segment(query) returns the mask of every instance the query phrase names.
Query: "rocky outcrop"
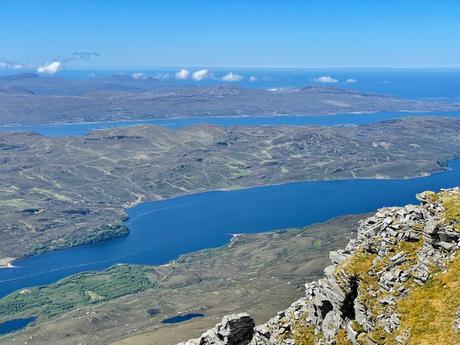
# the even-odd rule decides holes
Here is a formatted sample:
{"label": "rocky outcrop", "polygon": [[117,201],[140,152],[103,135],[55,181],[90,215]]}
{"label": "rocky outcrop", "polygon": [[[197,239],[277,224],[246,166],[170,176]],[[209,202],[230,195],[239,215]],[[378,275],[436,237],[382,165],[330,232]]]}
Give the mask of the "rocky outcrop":
{"label": "rocky outcrop", "polygon": [[255,324],[254,320],[246,313],[242,313],[240,314],[236,314],[225,316],[222,320],[222,322],[218,324],[213,328],[204,333],[199,339],[190,340],[179,345],[205,345],[203,344],[212,345],[246,345],[250,343],[253,337]]}
{"label": "rocky outcrop", "polygon": [[[460,209],[460,189],[454,188],[436,193],[426,192],[416,196],[421,204],[380,209],[375,215],[359,222],[357,238],[350,240],[346,248],[330,253],[331,265],[324,269],[324,278],[306,284],[306,296],[293,303],[288,309],[279,313],[265,324],[252,328],[253,320],[246,314],[227,317],[215,328],[203,334],[201,338],[187,343],[204,345],[245,344],[257,345],[294,344],[401,344],[417,343],[417,337],[427,337],[426,332],[444,332],[438,339],[440,344],[460,344],[460,294],[458,290],[460,271]],[[432,317],[440,320],[435,327],[419,321],[434,312],[439,313]]]}

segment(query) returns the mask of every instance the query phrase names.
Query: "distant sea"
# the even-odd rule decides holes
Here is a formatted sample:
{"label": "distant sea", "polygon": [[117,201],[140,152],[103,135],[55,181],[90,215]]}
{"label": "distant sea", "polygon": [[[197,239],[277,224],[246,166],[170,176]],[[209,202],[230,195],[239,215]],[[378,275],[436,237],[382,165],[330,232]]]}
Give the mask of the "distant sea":
{"label": "distant sea", "polygon": [[[174,74],[179,69],[165,68],[139,69],[72,69],[68,68],[61,71],[57,76],[64,78],[78,79],[105,78],[115,75],[131,75],[136,72],[138,77],[152,77],[160,79],[165,85],[194,86],[207,86],[225,83],[252,88],[280,88],[301,87],[309,85],[322,85],[375,93],[386,94],[404,98],[419,99],[444,99],[456,101],[460,101],[460,69],[302,69],[264,69],[210,68],[211,77],[198,82],[190,80],[179,81],[174,78]],[[239,81],[225,82],[220,78],[231,72],[244,78]],[[0,75],[23,72],[22,70],[0,70]],[[188,70],[194,71],[202,68],[188,68]]]}

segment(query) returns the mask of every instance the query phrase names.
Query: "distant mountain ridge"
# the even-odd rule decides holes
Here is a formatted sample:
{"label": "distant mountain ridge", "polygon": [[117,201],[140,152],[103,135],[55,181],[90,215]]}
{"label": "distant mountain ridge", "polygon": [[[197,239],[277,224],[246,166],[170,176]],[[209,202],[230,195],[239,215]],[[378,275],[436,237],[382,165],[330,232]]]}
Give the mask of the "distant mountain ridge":
{"label": "distant mountain ridge", "polygon": [[251,89],[226,84],[203,87],[180,87],[172,82],[158,80],[153,78],[139,79],[124,75],[97,79],[76,80],[53,77],[42,77],[33,73],[27,73],[0,77],[0,88],[9,92],[0,92],[0,120],[3,125],[13,125],[84,122],[202,116],[260,116],[283,115],[319,115],[347,113],[398,112],[403,111],[410,112],[443,111],[460,110],[460,103],[436,100],[409,100],[390,96],[322,86],[307,86],[303,88]]}
{"label": "distant mountain ridge", "polygon": [[24,80],[29,79],[27,80],[33,79],[40,78],[39,74],[35,73],[19,73],[17,74],[13,74],[4,76],[0,76],[0,82],[9,81],[15,81]]}

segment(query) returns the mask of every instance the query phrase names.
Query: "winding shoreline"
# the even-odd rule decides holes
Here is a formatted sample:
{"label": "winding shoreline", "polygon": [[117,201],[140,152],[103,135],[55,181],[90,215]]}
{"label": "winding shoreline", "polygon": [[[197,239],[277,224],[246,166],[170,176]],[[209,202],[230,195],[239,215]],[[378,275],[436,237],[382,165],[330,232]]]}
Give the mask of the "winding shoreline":
{"label": "winding shoreline", "polygon": [[[5,136],[9,144],[14,146],[18,140],[24,140],[26,150],[8,153],[11,163],[3,168],[6,180],[19,168],[35,156],[37,168],[41,167],[46,157],[50,157],[48,164],[65,164],[64,172],[54,168],[47,172],[47,181],[59,181],[70,167],[81,169],[86,173],[74,175],[58,190],[55,185],[47,182],[35,193],[24,193],[34,187],[27,179],[19,180],[20,186],[9,189],[9,201],[2,206],[6,213],[12,206],[21,212],[7,213],[6,223],[12,228],[22,217],[29,217],[32,228],[47,229],[46,234],[18,241],[21,232],[10,232],[13,238],[2,244],[2,257],[22,258],[45,252],[97,242],[127,235],[128,231],[120,231],[121,221],[126,220],[126,211],[143,203],[162,201],[203,193],[241,190],[289,184],[360,180],[387,181],[420,179],[449,170],[447,162],[459,159],[460,141],[458,135],[460,120],[445,118],[418,119],[414,117],[398,121],[388,121],[360,127],[356,129],[328,128],[321,126],[306,126],[300,129],[293,126],[273,126],[254,133],[252,127],[236,127],[230,131],[217,127],[202,127],[199,136],[185,129],[175,132],[149,126],[100,134],[86,135],[76,139],[45,139],[25,134],[19,137]],[[148,145],[156,145],[164,137],[169,145],[154,155],[146,154]],[[131,146],[120,158],[112,141],[122,139]],[[91,164],[81,163],[100,156],[113,158],[95,165],[107,164],[106,168],[96,169]],[[420,132],[427,131],[427,123],[435,127],[434,135],[431,129],[426,140],[420,140]],[[332,146],[334,139],[340,144],[343,152],[339,156]],[[393,145],[402,151],[397,155],[388,152],[388,145]],[[254,163],[254,155],[248,153],[249,148],[265,159]],[[90,186],[83,196],[75,185]],[[104,208],[98,198],[100,192],[108,203]],[[356,156],[357,147],[362,147],[364,157]],[[427,140],[436,141],[438,145],[428,145]],[[128,174],[119,174],[121,168],[128,170]],[[56,205],[51,203],[49,197],[56,198]],[[46,156],[45,148],[55,154]],[[82,144],[87,146],[86,151],[81,151]],[[28,230],[20,228],[26,237]],[[321,155],[328,156],[325,164]],[[202,162],[205,155],[210,163]],[[95,176],[102,187],[96,186]],[[272,150],[267,157],[266,148]],[[301,142],[293,144],[293,138]],[[69,149],[74,155],[67,155]],[[443,146],[450,151],[442,151]],[[188,176],[198,176],[193,180]]]}
{"label": "winding shoreline", "polygon": [[[459,111],[458,109],[447,109],[434,111],[428,110],[423,111],[403,110],[389,111],[354,111],[342,113],[343,112],[329,112],[314,114],[292,114],[288,113],[266,114],[255,114],[229,115],[210,115],[188,116],[157,117],[141,119],[135,118],[131,119],[127,118],[123,118],[105,121],[82,121],[68,122],[26,123],[18,123],[4,124],[0,125],[0,130],[4,130],[7,131],[11,129],[16,130],[26,127],[66,126],[79,125],[95,125],[121,123],[119,127],[145,125],[157,125],[155,124],[150,124],[147,122],[154,121],[183,120],[201,118],[211,119],[234,118],[238,119],[241,118],[277,118],[296,117],[294,118],[306,117],[310,118],[315,117],[319,117],[357,115],[374,115],[390,113],[397,113],[401,115],[414,116],[420,115],[421,116],[438,116],[437,113],[441,116],[445,116],[450,113],[455,113]],[[97,128],[92,130],[102,130],[117,127],[108,127],[106,128]],[[133,123],[127,125],[124,123]]]}
{"label": "winding shoreline", "polygon": [[[234,186],[180,193],[171,196],[163,197],[160,196],[155,199],[150,199],[136,200],[122,208],[123,216],[118,220],[124,224],[129,218],[127,215],[126,210],[141,205],[141,204],[155,202],[171,200],[188,196],[216,192],[228,192],[258,188],[271,187],[284,185],[297,184],[308,182],[326,182],[354,180],[384,180],[388,181],[395,180],[411,180],[424,178],[451,170],[450,163],[460,159],[460,157],[455,157],[445,162],[446,166],[440,166],[440,169],[429,172],[424,172],[415,176],[404,176],[397,178],[380,176],[353,178],[321,179],[294,180],[276,183],[260,184],[245,186]],[[16,267],[11,263],[16,260],[26,258],[51,252],[84,246],[90,243],[83,243],[66,247],[62,247],[51,249],[46,249],[42,251],[34,253],[27,253],[16,258],[12,258],[8,257],[4,258],[0,258],[0,269],[11,268]],[[127,227],[128,231],[126,235],[103,239],[94,243],[99,243],[116,239],[121,237],[125,237],[130,235],[129,227]],[[242,234],[237,233],[233,234],[229,242],[230,245],[235,238]]]}

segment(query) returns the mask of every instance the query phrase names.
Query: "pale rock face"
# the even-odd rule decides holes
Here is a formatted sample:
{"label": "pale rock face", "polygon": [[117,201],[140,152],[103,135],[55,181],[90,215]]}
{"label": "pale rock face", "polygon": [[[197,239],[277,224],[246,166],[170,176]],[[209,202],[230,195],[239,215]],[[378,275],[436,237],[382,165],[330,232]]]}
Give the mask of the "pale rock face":
{"label": "pale rock face", "polygon": [[358,345],[358,339],[357,341],[358,332],[353,329],[351,321],[349,322],[348,323],[346,328],[347,334],[347,339],[354,345]]}
{"label": "pale rock face", "polygon": [[332,340],[335,336],[342,325],[343,320],[342,319],[340,311],[336,310],[331,310],[333,311],[328,312],[324,318],[324,319],[321,326],[321,330],[323,334],[326,341],[332,341]]}
{"label": "pale rock face", "polygon": [[218,324],[213,328],[202,334],[200,338],[182,343],[179,345],[247,345],[252,340],[254,332],[255,322],[249,315],[245,313],[236,314],[224,316],[221,323]]}
{"label": "pale rock face", "polygon": [[[368,337],[368,333],[379,328],[390,334],[398,330],[401,321],[396,308],[397,301],[409,295],[410,288],[403,284],[412,278],[416,284],[423,285],[431,276],[430,267],[435,267],[439,270],[445,270],[447,264],[460,249],[460,233],[443,221],[443,206],[432,201],[426,192],[416,196],[422,204],[380,209],[375,215],[361,221],[358,225],[358,234],[356,239],[351,239],[345,249],[331,252],[330,257],[333,264],[324,269],[325,277],[317,281],[305,283],[306,296],[293,303],[288,309],[279,313],[265,324],[255,327],[252,318],[246,314],[239,314],[226,317],[214,328],[206,332],[198,339],[182,344],[191,345],[248,345],[296,345],[296,329],[309,329],[312,334],[321,334],[317,341],[317,345],[335,344],[338,331],[343,329],[348,340],[353,344],[358,344],[363,338],[369,344],[377,344],[374,340]],[[339,268],[350,257],[358,253],[375,256],[370,270],[366,273],[377,281],[377,288],[368,287],[366,291],[379,305],[384,307],[379,315],[373,315],[365,301],[360,300],[359,280]],[[419,243],[420,248],[410,263],[407,253],[395,247],[404,242],[411,243]],[[410,334],[403,332],[395,338],[396,344],[406,344]],[[460,332],[460,305],[451,327]],[[460,193],[460,189],[456,188],[446,192]],[[384,263],[383,267],[374,266],[376,262]],[[384,297],[377,298],[379,292],[384,292]]]}

